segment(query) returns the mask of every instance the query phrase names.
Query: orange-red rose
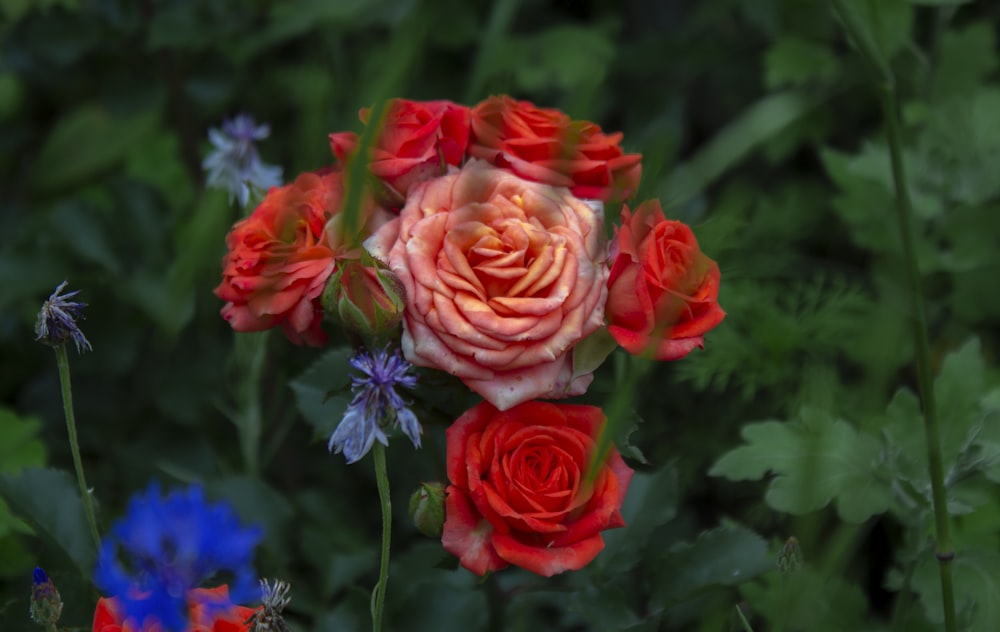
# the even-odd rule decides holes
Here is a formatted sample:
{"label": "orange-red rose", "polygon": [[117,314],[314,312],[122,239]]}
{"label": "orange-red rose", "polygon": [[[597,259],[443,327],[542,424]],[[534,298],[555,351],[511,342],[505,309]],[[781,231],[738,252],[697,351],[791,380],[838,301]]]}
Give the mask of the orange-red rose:
{"label": "orange-red rose", "polygon": [[442,541],[445,550],[459,557],[462,566],[480,575],[514,565],[547,577],[586,566],[604,547],[601,530],[624,526],[620,508],[633,473],[614,448],[591,483],[586,478],[596,439],[606,419],[599,408],[588,406],[527,402],[503,413],[485,401],[465,413],[447,430],[447,466],[449,481]]}
{"label": "orange-red rose", "polygon": [[[228,252],[223,261],[223,280],[215,290],[216,296],[227,302],[220,314],[239,332],[261,331],[280,325],[290,340],[298,344],[323,345],[327,337],[321,328],[322,310],[319,298],[339,256],[347,256],[357,246],[343,237],[339,214],[343,197],[342,175],[338,172],[301,174],[292,184],[271,189],[251,215],[235,225],[227,237]],[[366,235],[383,219],[371,204],[365,204],[360,222]]]}
{"label": "orange-red rose", "polygon": [[529,102],[516,100],[506,96],[494,96],[482,102],[472,109],[469,155],[487,160],[494,165],[510,169],[523,178],[556,186],[567,186],[576,197],[609,200],[624,200],[637,190],[641,173],[641,154],[624,154],[620,146],[622,133],[605,134],[598,125],[587,121],[573,121],[560,110],[539,108]]}
{"label": "orange-red rose", "polygon": [[720,275],[717,264],[702,253],[690,228],[681,222],[666,219],[658,201],[643,202],[632,214],[626,206],[622,209],[621,224],[616,237],[614,258],[608,283],[609,291],[606,307],[609,332],[619,344],[632,354],[647,355],[660,360],[675,360],[683,357],[695,348],[703,346],[703,335],[721,322],[726,315],[717,303]]}
{"label": "orange-red rose", "polygon": [[576,343],[602,326],[606,274],[602,214],[563,190],[525,180],[476,160],[457,173],[430,180],[413,190],[398,220],[382,228],[395,237],[388,255],[389,266],[405,287],[407,299],[402,347],[405,357],[413,364],[444,370],[462,379],[469,387],[502,410],[539,397],[561,397],[584,392],[593,375],[573,375],[571,350]]}
{"label": "orange-red rose", "polygon": [[[462,164],[469,138],[469,108],[444,100],[418,102],[394,98],[389,105],[382,128],[371,154],[370,170],[386,185],[387,190],[378,192],[380,201],[394,208],[401,206],[411,188],[416,184],[444,173],[448,165],[458,166]],[[329,135],[332,151],[343,164],[357,145],[357,136],[349,131]],[[370,110],[366,108],[360,111],[360,118],[366,125],[369,121]]]}
{"label": "orange-red rose", "polygon": [[[224,585],[214,588],[192,590],[188,595],[190,625],[184,632],[248,632],[248,626],[245,622],[254,614],[255,609],[235,605],[225,608],[205,606],[206,602],[228,602],[228,587]],[[95,613],[91,632],[162,632],[161,627],[156,623],[148,621],[139,628],[122,620],[119,606],[114,598],[100,598]]]}

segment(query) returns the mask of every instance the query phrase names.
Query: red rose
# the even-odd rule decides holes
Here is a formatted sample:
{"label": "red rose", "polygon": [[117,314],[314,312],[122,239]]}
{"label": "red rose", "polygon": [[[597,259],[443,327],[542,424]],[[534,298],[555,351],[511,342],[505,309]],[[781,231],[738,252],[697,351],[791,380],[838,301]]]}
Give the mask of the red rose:
{"label": "red rose", "polygon": [[690,228],[681,222],[666,219],[658,201],[654,200],[641,204],[632,215],[627,206],[622,209],[621,226],[616,235],[616,250],[608,283],[609,293],[605,310],[609,332],[619,344],[632,354],[649,355],[658,360],[675,360],[683,357],[696,347],[703,347],[703,335],[721,322],[726,315],[717,302],[720,274],[717,264],[702,253]]}
{"label": "red rose", "polygon": [[[236,224],[227,237],[228,252],[223,261],[223,280],[215,290],[216,296],[227,302],[220,314],[239,332],[261,331],[280,325],[293,343],[320,346],[326,342],[326,334],[321,330],[322,310],[319,300],[327,280],[335,269],[335,258],[349,254],[356,246],[343,236],[338,215],[343,199],[342,175],[338,172],[301,174],[291,185],[273,188],[250,216]],[[362,209],[361,225],[365,236],[384,218],[370,203]]]}
{"label": "red rose", "polygon": [[[396,208],[402,205],[410,189],[416,184],[444,173],[447,165],[458,166],[462,164],[469,137],[469,108],[447,101],[419,102],[395,99],[389,104],[381,132],[372,150],[370,168],[372,173],[382,181],[388,190],[378,197],[389,206]],[[350,132],[330,134],[331,149],[343,165],[356,146],[358,137]],[[360,118],[366,125],[369,121],[370,109],[360,110]]]}
{"label": "red rose", "polygon": [[447,490],[446,515],[442,538],[444,549],[459,557],[462,565],[479,576],[512,564],[545,576],[585,567],[604,547],[601,530],[625,526],[619,510],[633,473],[613,447],[592,484],[585,480],[597,437],[606,419],[598,407],[547,403],[531,401],[501,413],[486,401],[464,413],[447,431],[447,465],[450,484]]}
{"label": "red rose", "polygon": [[[255,609],[234,605],[227,608],[206,607],[203,602],[227,602],[229,598],[227,585],[223,585],[215,588],[206,589],[200,588],[188,592],[188,603],[190,610],[190,626],[184,632],[248,632],[248,626],[245,622],[255,613]],[[122,621],[117,602],[112,598],[100,598],[95,613],[91,632],[161,632],[161,627],[155,623],[149,623],[139,628]]]}
{"label": "red rose", "polygon": [[485,159],[497,166],[510,169],[523,178],[555,186],[569,187],[574,195],[580,198],[595,198],[607,201],[626,199],[637,190],[641,173],[641,154],[624,154],[620,146],[622,134],[604,134],[598,125],[585,121],[574,121],[558,109],[540,109],[529,102],[515,100],[507,96],[495,96],[482,102],[473,108],[471,121],[472,135],[468,151],[471,156]]}

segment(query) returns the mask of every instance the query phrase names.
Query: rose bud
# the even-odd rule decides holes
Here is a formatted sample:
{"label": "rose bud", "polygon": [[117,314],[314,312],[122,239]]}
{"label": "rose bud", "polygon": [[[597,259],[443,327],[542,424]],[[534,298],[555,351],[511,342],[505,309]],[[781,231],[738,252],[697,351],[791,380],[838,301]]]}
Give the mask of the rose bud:
{"label": "rose bud", "polygon": [[361,259],[340,260],[322,295],[322,303],[326,312],[348,329],[363,334],[375,336],[389,332],[399,324],[405,307],[405,290],[397,277],[380,261],[364,254]]}
{"label": "rose bud", "polygon": [[437,538],[441,536],[445,519],[445,484],[438,482],[424,483],[411,495],[409,505],[409,514],[415,525],[427,537]]}

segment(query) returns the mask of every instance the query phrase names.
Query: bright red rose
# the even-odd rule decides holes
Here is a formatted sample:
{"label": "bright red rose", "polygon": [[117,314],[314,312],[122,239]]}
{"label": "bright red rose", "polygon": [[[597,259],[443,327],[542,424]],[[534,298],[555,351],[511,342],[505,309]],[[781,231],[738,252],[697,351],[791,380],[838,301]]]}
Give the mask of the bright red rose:
{"label": "bright red rose", "polygon": [[[322,310],[319,299],[339,257],[349,256],[358,246],[343,237],[339,213],[344,195],[341,172],[303,173],[292,184],[271,189],[251,215],[235,225],[227,237],[228,252],[223,261],[223,280],[215,290],[216,296],[227,302],[220,314],[239,332],[261,331],[280,325],[290,340],[298,344],[323,345],[327,337],[321,328]],[[385,220],[372,205],[366,203],[362,211],[361,225],[363,235],[367,235],[379,222]]]}
{"label": "bright red rose", "polygon": [[624,200],[637,191],[641,173],[641,154],[624,154],[620,146],[622,133],[605,134],[598,125],[587,121],[574,121],[558,109],[542,109],[526,101],[518,101],[506,96],[493,96],[473,108],[471,121],[472,135],[468,151],[471,156],[485,159],[494,165],[510,169],[523,178],[551,185],[568,187],[576,197],[609,200]]}
{"label": "bright red rose", "polygon": [[[254,613],[256,609],[235,605],[226,608],[206,607],[205,602],[225,602],[229,599],[227,586],[223,585],[215,588],[206,589],[200,588],[188,592],[188,603],[190,610],[190,625],[184,632],[248,632],[249,628],[246,622]],[[112,598],[100,598],[95,613],[91,632],[161,632],[161,627],[155,623],[148,623],[139,628],[122,621],[117,602]]]}
{"label": "bright red rose", "polygon": [[[558,398],[584,393],[593,376],[574,374],[572,347],[602,326],[606,273],[602,212],[574,197],[566,190],[528,181],[475,160],[456,173],[436,178],[415,188],[396,222],[385,225],[379,233],[389,233],[394,241],[387,257],[390,268],[403,284],[406,295],[402,349],[408,362],[447,371],[502,410],[535,398]],[[369,251],[378,256],[387,241],[375,234]]]}
{"label": "bright red rose", "polygon": [[485,401],[464,414],[447,429],[447,465],[449,481],[442,544],[466,569],[481,575],[513,564],[543,576],[584,568],[604,547],[601,530],[624,526],[620,509],[633,473],[613,447],[591,484],[585,478],[605,418],[599,407],[555,404],[532,401],[501,412]]}
{"label": "bright red rose", "polygon": [[615,254],[608,283],[609,293],[606,308],[609,332],[619,344],[632,354],[647,355],[660,360],[675,360],[683,357],[696,347],[703,347],[703,335],[721,322],[726,315],[717,302],[720,274],[717,264],[701,252],[696,239],[690,228],[681,222],[666,219],[657,200],[643,202],[632,215],[627,206],[622,209],[621,226],[616,235]]}
{"label": "bright red rose", "polygon": [[[443,174],[448,165],[458,166],[462,164],[469,138],[469,108],[447,101],[417,102],[394,98],[388,107],[382,129],[372,150],[370,166],[371,171],[388,189],[379,193],[379,199],[388,206],[395,208],[402,206],[409,191],[415,184]],[[331,149],[343,165],[357,144],[357,136],[352,132],[330,133]],[[366,108],[360,111],[360,119],[368,125],[370,110]]]}

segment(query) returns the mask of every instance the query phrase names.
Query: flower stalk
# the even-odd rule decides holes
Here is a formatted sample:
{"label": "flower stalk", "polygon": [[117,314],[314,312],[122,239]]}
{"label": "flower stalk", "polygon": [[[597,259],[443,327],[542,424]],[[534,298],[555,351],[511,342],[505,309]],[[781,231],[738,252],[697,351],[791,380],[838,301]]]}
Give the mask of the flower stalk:
{"label": "flower stalk", "polygon": [[914,341],[918,383],[928,455],[928,462],[935,522],[935,553],[938,560],[945,628],[949,632],[956,630],[956,619],[951,564],[954,554],[949,535],[949,520],[940,435],[931,368],[928,331],[920,273],[916,255],[911,203],[902,150],[902,138],[895,78],[881,45],[882,25],[877,2],[869,1],[869,5],[874,36],[866,29],[856,12],[843,0],[834,0],[833,5],[848,32],[877,71],[881,81],[882,101],[894,186],[904,268],[910,297],[910,315]]}
{"label": "flower stalk", "polygon": [[64,411],[71,451],[80,492],[91,536],[96,549],[100,549],[100,540],[92,498],[87,486],[80,453],[72,397],[72,391],[68,358],[65,343],[54,347],[58,368]]}
{"label": "flower stalk", "polygon": [[373,592],[372,609],[373,632],[381,632],[384,610],[385,596],[387,587],[390,553],[391,529],[391,502],[389,490],[389,483],[386,464],[386,447],[380,443],[375,442],[373,450],[376,478],[382,516],[382,531],[380,561],[379,578]]}
{"label": "flower stalk", "polygon": [[915,346],[918,381],[928,454],[928,460],[935,518],[936,551],[939,567],[945,618],[945,629],[950,632],[956,629],[956,623],[951,566],[954,555],[949,536],[949,521],[940,436],[931,370],[929,343],[920,274],[915,254],[911,205],[907,185],[901,147],[901,137],[895,84],[891,77],[883,83],[883,106],[887,127],[905,269],[910,292],[912,325]]}

